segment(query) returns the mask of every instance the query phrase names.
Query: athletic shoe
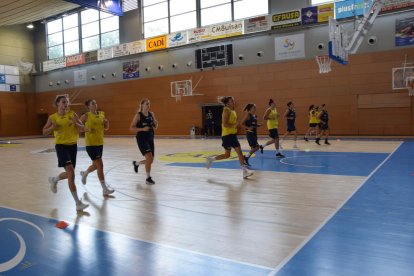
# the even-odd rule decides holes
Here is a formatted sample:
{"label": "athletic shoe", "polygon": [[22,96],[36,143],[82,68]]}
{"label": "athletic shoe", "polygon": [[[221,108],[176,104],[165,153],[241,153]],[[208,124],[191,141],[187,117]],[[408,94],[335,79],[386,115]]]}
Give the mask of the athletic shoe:
{"label": "athletic shoe", "polygon": [[264,147],[261,145],[259,146],[261,154],[263,154]]}
{"label": "athletic shoe", "polygon": [[304,139],[307,143],[309,141],[307,137],[304,137]]}
{"label": "athletic shoe", "polygon": [[279,153],[276,154],[276,157],[280,158],[284,158],[285,156],[279,152]]}
{"label": "athletic shoe", "polygon": [[134,169],[135,173],[138,173],[138,170],[139,164],[135,161],[132,162]]}
{"label": "athletic shoe", "polygon": [[76,203],[76,210],[78,211],[82,211],[88,207],[89,207],[89,204],[85,204],[80,201],[77,205]]}
{"label": "athletic shoe", "polygon": [[153,178],[149,177],[146,179],[146,184],[151,185],[155,184],[155,182],[151,179]]}
{"label": "athletic shoe", "polygon": [[54,177],[49,177],[48,182],[49,180],[50,186],[50,188],[53,193],[57,193],[57,185],[58,181],[56,181]]}
{"label": "athletic shoe", "polygon": [[325,140],[325,143],[324,144],[329,145],[331,144],[327,141],[329,140]]}
{"label": "athletic shoe", "polygon": [[206,160],[206,168],[209,169],[212,165],[212,163],[214,159],[211,157],[207,157]]}
{"label": "athletic shoe", "polygon": [[114,193],[115,190],[113,189],[111,189],[107,187],[108,188],[104,188],[103,191],[103,196],[107,196],[113,193]]}
{"label": "athletic shoe", "polygon": [[243,178],[246,179],[254,174],[253,173],[253,172],[246,170],[248,169],[243,169]]}
{"label": "athletic shoe", "polygon": [[85,171],[80,171],[81,179],[82,184],[86,185],[87,178],[87,174],[85,174]]}
{"label": "athletic shoe", "polygon": [[248,161],[250,157],[244,156],[245,164],[248,166],[250,166],[250,163]]}
{"label": "athletic shoe", "polygon": [[319,145],[320,145],[319,140],[320,142],[320,138],[316,138],[315,143]]}

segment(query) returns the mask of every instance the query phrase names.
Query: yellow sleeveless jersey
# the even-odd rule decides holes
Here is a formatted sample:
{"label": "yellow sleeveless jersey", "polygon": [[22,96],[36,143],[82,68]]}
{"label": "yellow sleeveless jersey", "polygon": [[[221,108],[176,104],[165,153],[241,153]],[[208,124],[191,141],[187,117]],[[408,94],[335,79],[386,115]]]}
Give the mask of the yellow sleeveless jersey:
{"label": "yellow sleeveless jersey", "polygon": [[224,121],[224,111],[227,109],[229,112],[228,124],[234,124],[234,127],[224,127],[224,124],[222,123],[222,136],[224,136],[232,134],[237,134],[237,124],[236,126],[237,120],[237,116],[236,112],[228,107],[224,107],[222,115],[222,122]]}
{"label": "yellow sleeveless jersey", "polygon": [[92,113],[87,111],[86,116],[85,127],[89,129],[91,129],[91,131],[85,132],[85,145],[88,146],[99,146],[103,145],[105,113],[102,111],[98,111],[97,114]]}
{"label": "yellow sleeveless jersey", "polygon": [[277,129],[278,127],[278,115],[276,107],[275,109],[271,109],[269,114],[268,115],[267,123],[267,127],[269,130],[272,129]]}
{"label": "yellow sleeveless jersey", "polygon": [[315,111],[311,110],[309,113],[309,123],[314,124],[320,123],[319,122],[318,117],[318,113]]}
{"label": "yellow sleeveless jersey", "polygon": [[316,111],[315,113],[316,119],[316,123],[319,124],[320,123],[319,114],[322,112],[320,111]]}
{"label": "yellow sleeveless jersey", "polygon": [[57,113],[52,114],[49,118],[51,121],[58,125],[58,128],[54,130],[55,144],[72,145],[76,144],[79,136],[77,128],[73,121],[75,115],[73,111],[68,111],[64,116],[60,115]]}

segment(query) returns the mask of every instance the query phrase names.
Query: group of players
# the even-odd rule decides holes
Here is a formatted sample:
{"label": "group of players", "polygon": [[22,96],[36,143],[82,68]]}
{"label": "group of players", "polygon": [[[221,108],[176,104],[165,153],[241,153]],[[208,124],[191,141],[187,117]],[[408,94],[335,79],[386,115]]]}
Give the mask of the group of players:
{"label": "group of players", "polygon": [[[79,118],[74,111],[69,109],[69,101],[66,95],[60,95],[55,98],[56,113],[50,115],[43,129],[43,135],[54,134],[55,146],[58,162],[58,167],[64,168],[64,172],[54,177],[49,177],[50,188],[53,193],[57,193],[57,185],[60,180],[68,179],[69,188],[75,201],[77,211],[81,211],[90,206],[79,199],[75,183],[75,172],[77,152],[77,142],[79,138],[79,132],[84,132],[86,149],[92,163],[86,170],[80,172],[81,182],[85,185],[87,181],[87,176],[96,170],[102,189],[103,196],[108,196],[115,192],[105,182],[102,157],[103,149],[104,131],[109,130],[109,123],[103,111],[98,111],[96,100],[90,99],[85,102],[88,111]],[[246,131],[246,137],[251,149],[247,154],[243,155],[237,136],[238,124],[234,97],[226,96],[219,99],[224,106],[222,116],[222,145],[225,150],[223,154],[206,158],[206,167],[210,168],[213,161],[229,158],[232,148],[237,152],[244,179],[254,174],[248,170],[250,156],[259,150],[263,153],[263,148],[274,143],[276,151],[276,157],[281,158],[286,157],[280,152],[281,146],[278,131],[278,114],[275,101],[270,99],[263,118],[266,122],[269,133],[270,140],[263,145],[259,145],[257,135],[257,129],[260,125],[257,120],[255,104],[250,103],[245,106],[244,110],[245,114],[240,124]],[[146,173],[146,184],[151,185],[156,183],[151,176],[151,167],[154,160],[154,130],[159,126],[154,114],[150,109],[150,100],[144,97],[139,104],[138,111],[134,116],[128,130],[136,134],[136,141],[139,149],[144,159],[138,162],[132,161],[134,172],[138,173],[139,166],[144,164]],[[313,104],[309,109],[309,128],[304,138],[306,142],[313,131],[316,135],[315,143],[319,144],[321,137],[325,135],[325,144],[329,144],[328,140],[329,130],[328,122],[329,116],[324,104],[320,112]],[[287,131],[280,140],[284,139],[290,134],[294,134],[294,148],[298,148],[296,143],[297,137],[295,124],[296,114],[294,104],[289,102],[284,116],[287,121]]]}

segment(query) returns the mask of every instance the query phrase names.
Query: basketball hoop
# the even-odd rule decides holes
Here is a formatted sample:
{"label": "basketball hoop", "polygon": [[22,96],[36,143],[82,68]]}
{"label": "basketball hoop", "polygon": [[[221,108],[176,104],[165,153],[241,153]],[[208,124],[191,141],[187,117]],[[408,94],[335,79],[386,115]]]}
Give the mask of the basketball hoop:
{"label": "basketball hoop", "polygon": [[319,67],[319,72],[320,74],[329,73],[331,70],[331,60],[329,56],[330,55],[322,55],[320,56],[316,56],[315,58],[317,63]]}

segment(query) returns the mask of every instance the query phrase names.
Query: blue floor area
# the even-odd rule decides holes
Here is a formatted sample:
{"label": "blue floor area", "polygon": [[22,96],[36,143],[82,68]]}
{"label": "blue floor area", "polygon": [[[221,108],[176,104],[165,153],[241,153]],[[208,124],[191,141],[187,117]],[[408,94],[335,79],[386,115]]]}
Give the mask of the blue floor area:
{"label": "blue floor area", "polygon": [[398,149],[367,181],[358,191],[312,239],[275,275],[280,276],[315,275],[319,276],[344,275],[349,276],[356,275],[395,276],[414,276],[414,141],[410,140],[403,143]]}
{"label": "blue floor area", "polygon": [[[299,173],[357,176],[367,176],[389,155],[382,153],[368,153],[346,152],[294,151],[284,151],[285,158],[279,159],[275,157],[275,151],[266,151],[262,154],[258,153],[253,157],[248,160],[252,170]],[[213,162],[212,168],[231,169],[240,169],[240,165],[238,159],[233,159],[223,162]],[[197,167],[204,167],[205,163],[171,163],[172,166]]]}
{"label": "blue floor area", "polygon": [[173,248],[137,240],[118,234],[100,231],[86,226],[78,225],[71,225],[63,230],[54,227],[57,221],[38,216],[0,207],[0,275],[87,275],[112,275],[209,275],[268,275],[272,270],[264,268]]}

